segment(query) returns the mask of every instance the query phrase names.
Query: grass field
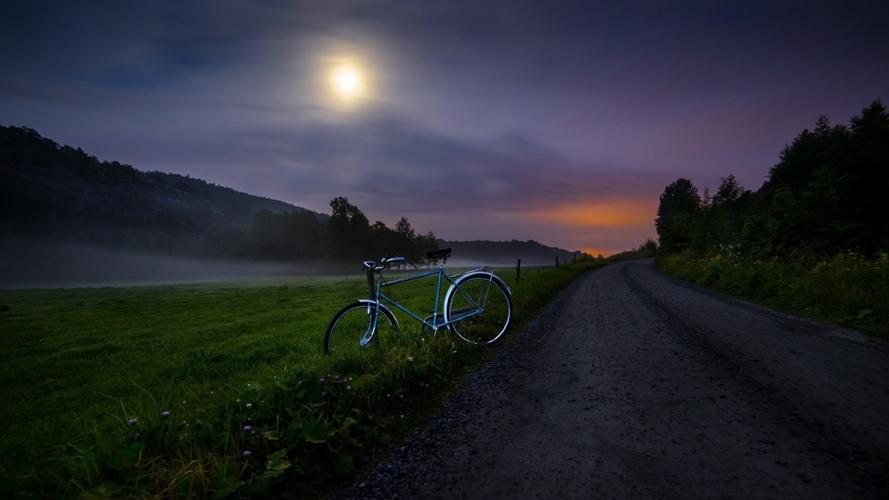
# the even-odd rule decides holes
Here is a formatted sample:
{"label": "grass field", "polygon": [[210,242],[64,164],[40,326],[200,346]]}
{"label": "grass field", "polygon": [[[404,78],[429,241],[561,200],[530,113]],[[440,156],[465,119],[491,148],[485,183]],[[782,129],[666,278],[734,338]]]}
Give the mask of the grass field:
{"label": "grass field", "polygon": [[[341,306],[366,294],[364,280],[356,278],[299,278],[268,281],[118,288],[0,291],[0,377],[3,389],[2,422],[2,493],[60,494],[221,495],[267,492],[284,478],[313,487],[350,471],[353,457],[389,440],[413,413],[416,400],[447,391],[456,376],[485,353],[448,342],[446,335],[427,340],[417,326],[402,315],[399,341],[375,357],[332,360],[322,355],[322,338],[328,320]],[[512,285],[518,327],[579,274],[596,266],[590,262],[555,268],[528,268],[516,285],[512,271],[501,273]],[[419,311],[431,311],[434,283],[430,280],[391,289],[395,297]]]}

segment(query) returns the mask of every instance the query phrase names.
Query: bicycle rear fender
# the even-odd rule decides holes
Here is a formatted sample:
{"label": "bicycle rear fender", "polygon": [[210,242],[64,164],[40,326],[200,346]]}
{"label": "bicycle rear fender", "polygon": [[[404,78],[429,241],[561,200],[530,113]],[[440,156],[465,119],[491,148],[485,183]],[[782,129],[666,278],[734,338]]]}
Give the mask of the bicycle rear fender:
{"label": "bicycle rear fender", "polygon": [[451,284],[446,293],[443,305],[443,314],[445,317],[445,321],[449,321],[449,318],[447,317],[449,305],[455,289],[458,287],[461,282],[472,277],[483,277],[501,285],[511,298],[512,291],[506,282],[491,272],[479,271],[471,271],[461,276]]}

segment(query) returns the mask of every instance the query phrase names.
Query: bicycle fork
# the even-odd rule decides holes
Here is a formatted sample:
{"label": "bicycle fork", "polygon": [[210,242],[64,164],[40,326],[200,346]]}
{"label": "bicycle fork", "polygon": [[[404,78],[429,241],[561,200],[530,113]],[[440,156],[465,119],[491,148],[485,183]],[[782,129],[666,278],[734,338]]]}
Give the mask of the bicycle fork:
{"label": "bicycle fork", "polygon": [[378,291],[375,283],[374,270],[369,268],[366,272],[367,275],[368,299],[374,303],[367,305],[367,313],[370,318],[365,332],[360,339],[359,343],[362,347],[366,347],[371,341],[375,333],[377,320],[379,313],[379,304]]}

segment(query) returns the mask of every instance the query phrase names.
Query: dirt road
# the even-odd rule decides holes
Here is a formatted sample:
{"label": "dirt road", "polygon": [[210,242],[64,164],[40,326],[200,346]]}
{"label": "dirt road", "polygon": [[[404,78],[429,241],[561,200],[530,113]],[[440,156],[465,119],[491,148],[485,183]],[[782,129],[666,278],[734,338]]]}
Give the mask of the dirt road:
{"label": "dirt road", "polygon": [[336,497],[557,498],[623,497],[864,498],[889,497],[889,343],[770,311],[677,282],[658,273],[648,260],[610,265],[579,280],[546,309],[530,328],[475,374],[430,424],[390,451],[350,487],[335,492]]}

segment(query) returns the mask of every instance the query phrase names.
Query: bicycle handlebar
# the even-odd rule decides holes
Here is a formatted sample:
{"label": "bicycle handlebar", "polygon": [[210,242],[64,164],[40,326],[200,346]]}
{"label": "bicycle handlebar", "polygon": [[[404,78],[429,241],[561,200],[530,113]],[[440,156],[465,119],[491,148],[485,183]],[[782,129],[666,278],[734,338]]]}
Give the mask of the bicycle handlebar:
{"label": "bicycle handlebar", "polygon": [[401,263],[405,262],[405,257],[390,257],[388,258],[383,258],[378,264],[374,261],[364,261],[363,266],[368,270],[372,270],[376,272],[379,272],[389,267],[390,264],[395,263]]}

